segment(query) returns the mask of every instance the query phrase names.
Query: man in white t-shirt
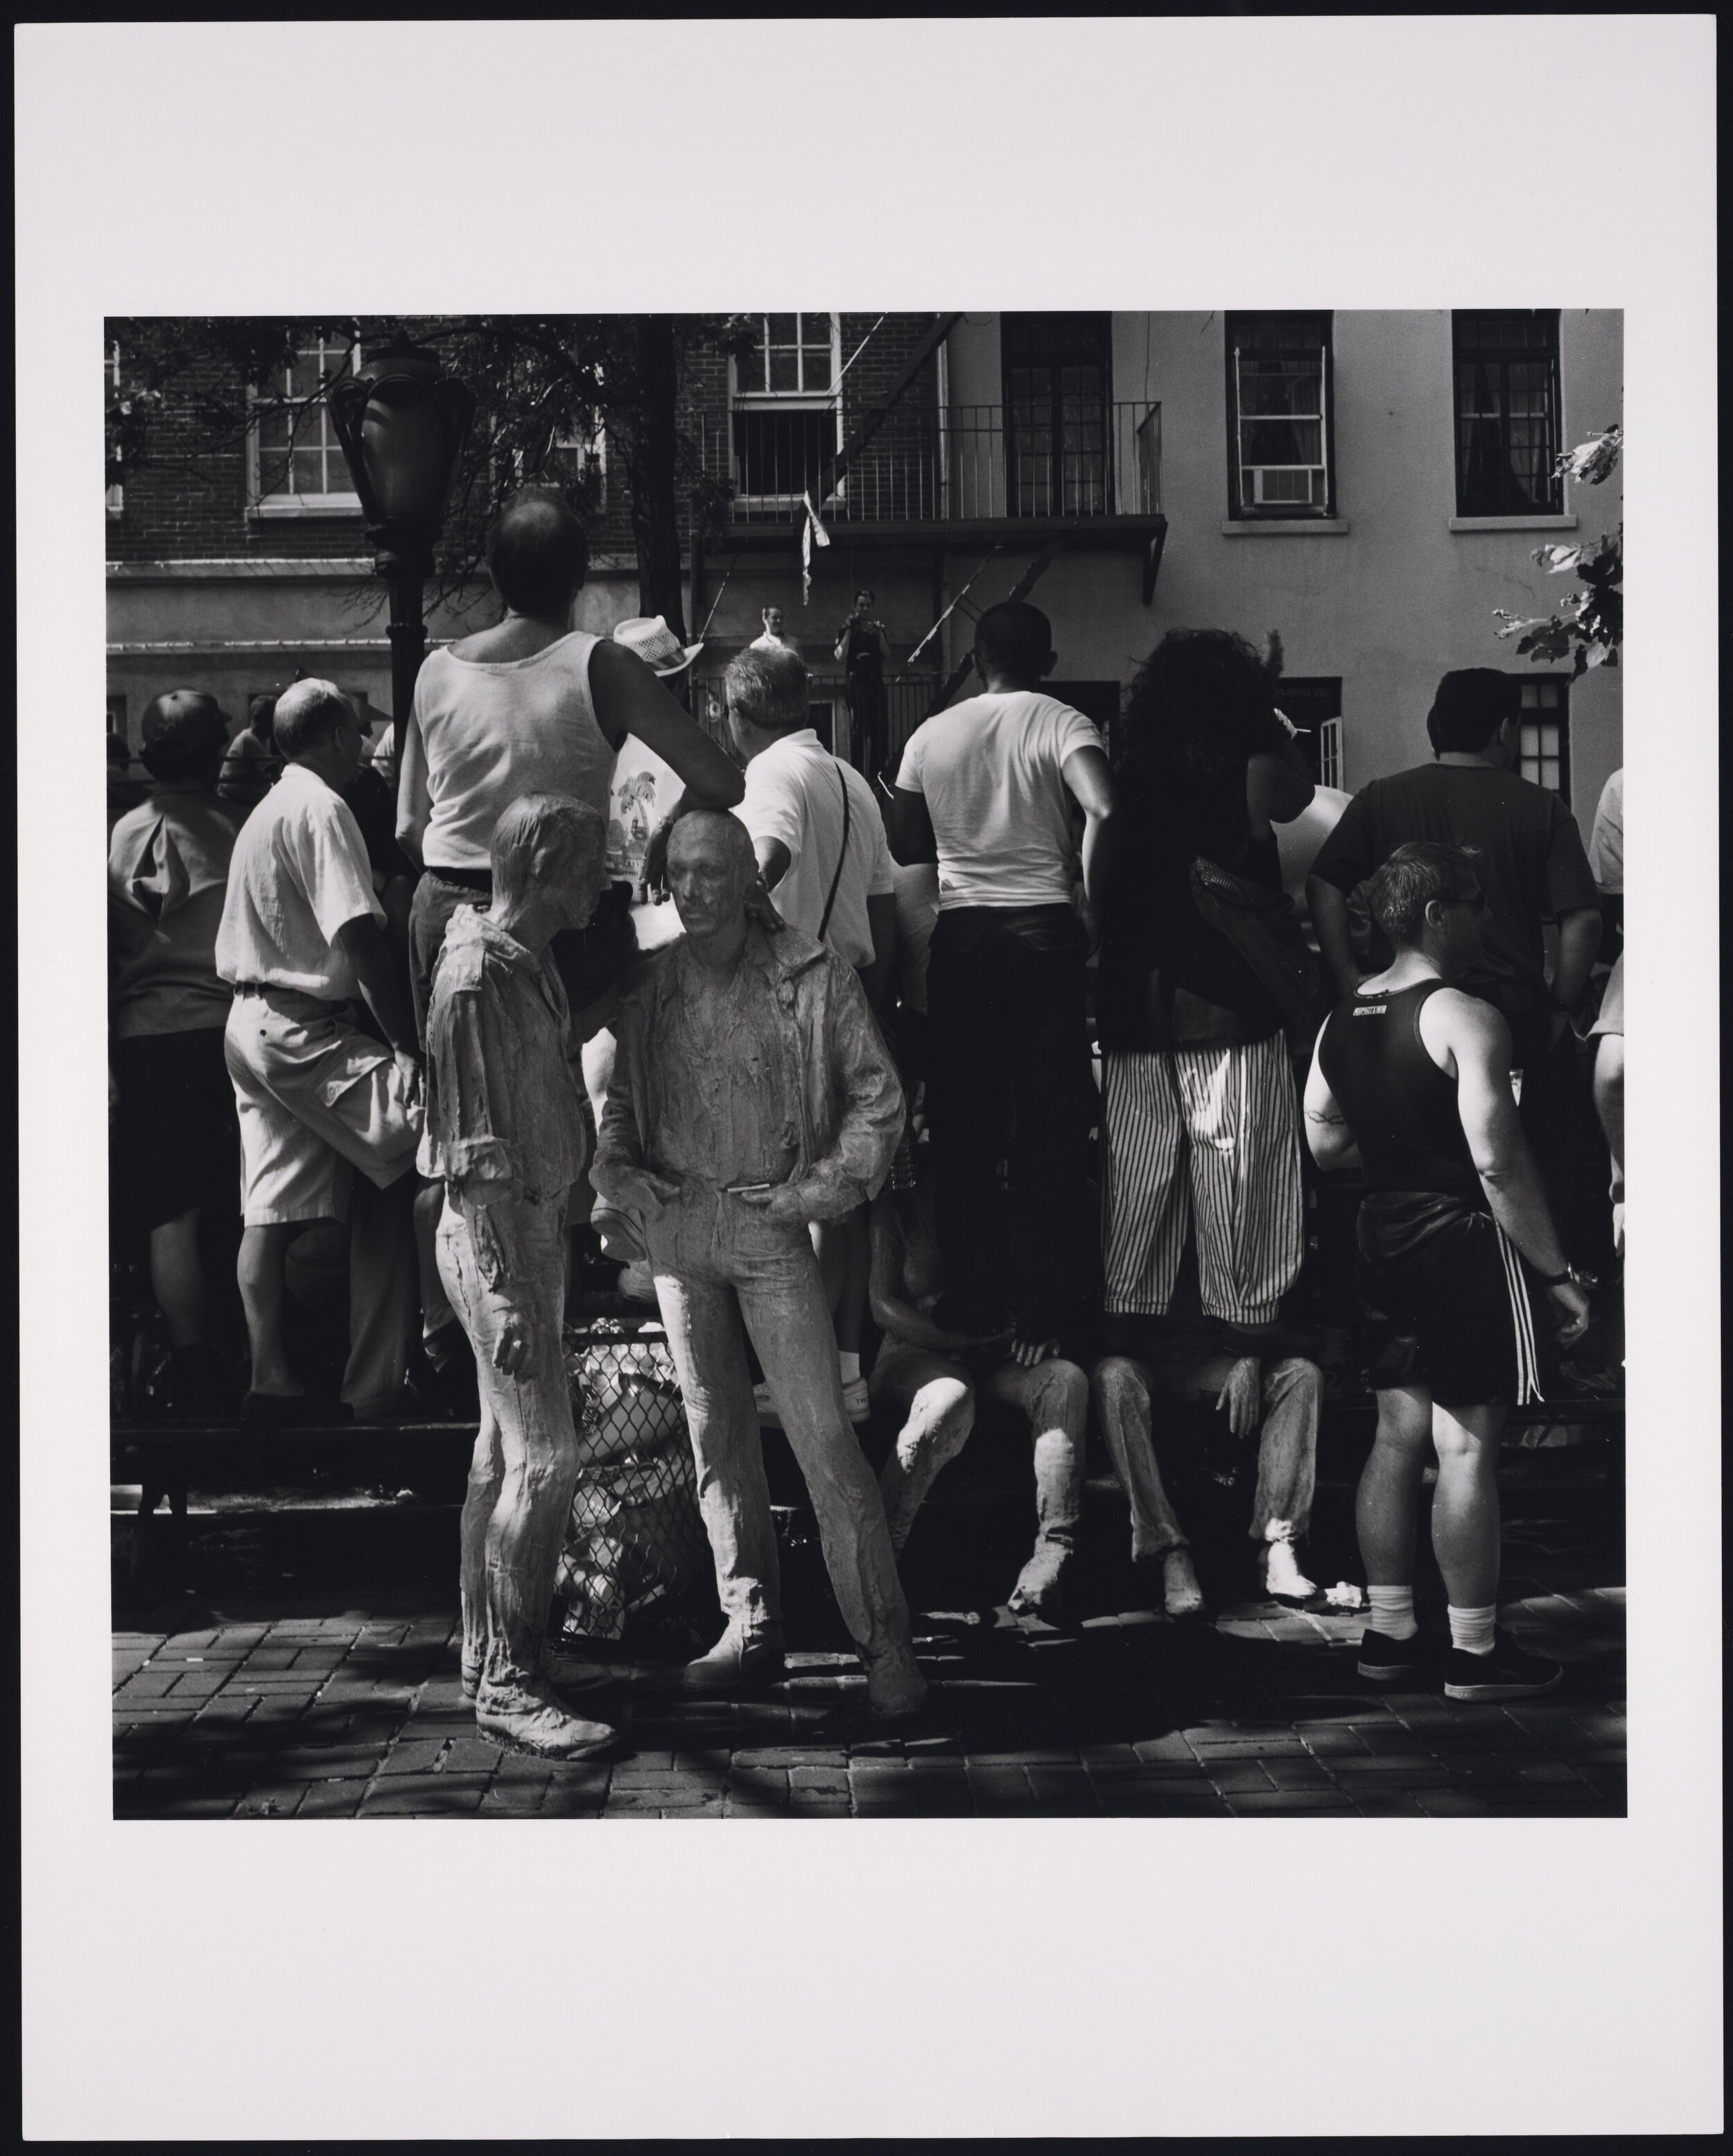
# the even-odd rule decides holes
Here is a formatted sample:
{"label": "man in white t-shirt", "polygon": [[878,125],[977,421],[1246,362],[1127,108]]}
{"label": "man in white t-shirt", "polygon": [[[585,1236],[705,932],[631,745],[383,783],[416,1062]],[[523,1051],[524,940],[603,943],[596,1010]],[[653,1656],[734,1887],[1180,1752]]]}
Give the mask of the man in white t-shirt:
{"label": "man in white t-shirt", "polygon": [[[1092,910],[1105,867],[1115,798],[1105,749],[1092,722],[1038,686],[1056,663],[1048,618],[1027,603],[1005,602],[981,616],[973,656],[986,691],[926,721],[910,738],[898,776],[890,837],[899,861],[937,860],[940,911],[929,953],[927,1108],[936,1156],[937,1224],[946,1286],[938,1323],[959,1334],[992,1335],[1014,1323],[1017,1358],[1028,1367],[1055,1352],[1092,1296],[1098,1260],[1086,1149],[1095,1109],[1084,975]],[[996,1173],[1007,1083],[1016,1124],[1010,1156],[1011,1235],[1002,1227]],[[1074,803],[1084,822],[1080,848],[1074,829]]]}
{"label": "man in white t-shirt", "polygon": [[[283,1325],[287,1247],[314,1220],[350,1222],[350,1351],[341,1398],[358,1419],[390,1413],[402,1388],[415,1317],[415,1281],[408,1204],[381,1202],[412,1170],[420,1125],[419,1072],[413,1009],[390,950],[361,829],[340,794],[359,768],[362,737],[353,706],[330,681],[298,680],[277,701],[273,734],[285,765],[280,778],[243,825],[234,847],[215,949],[216,973],[234,989],[224,1044],[241,1131],[244,1232],[237,1271],[252,1345],[252,1378],[241,1425],[260,1430],[307,1419],[307,1402],[284,1351]],[[371,1014],[377,1034],[362,1029],[359,1004]]]}
{"label": "man in white t-shirt", "polygon": [[[866,779],[823,747],[810,722],[808,679],[804,664],[791,649],[749,648],[730,663],[724,677],[731,737],[746,765],[745,797],[736,813],[751,836],[761,873],[783,921],[832,950],[859,973],[870,1004],[878,1011],[889,981],[897,939],[895,886],[882,816]],[[865,1420],[870,1406],[859,1366],[860,1332],[865,1313],[870,1253],[864,1209],[845,1219],[824,1225],[818,1239],[820,1260],[833,1301],[845,1402],[853,1419]]]}

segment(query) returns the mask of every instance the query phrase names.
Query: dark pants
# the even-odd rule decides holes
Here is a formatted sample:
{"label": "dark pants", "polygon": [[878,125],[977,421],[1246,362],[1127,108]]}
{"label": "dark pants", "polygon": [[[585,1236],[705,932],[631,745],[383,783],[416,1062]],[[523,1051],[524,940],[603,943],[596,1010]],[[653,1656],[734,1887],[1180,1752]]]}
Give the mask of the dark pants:
{"label": "dark pants", "polygon": [[[1056,1332],[1095,1288],[1097,1241],[1088,1174],[1088,1136],[1095,1114],[1085,999],[1085,937],[1069,906],[1023,910],[953,909],[941,914],[932,940],[928,983],[927,1106],[936,1157],[936,1206],[947,1312],[963,1329],[989,1328],[1011,1313],[1025,1332]],[[996,1176],[1007,1087],[1016,1122],[1009,1154],[1009,1236]]]}

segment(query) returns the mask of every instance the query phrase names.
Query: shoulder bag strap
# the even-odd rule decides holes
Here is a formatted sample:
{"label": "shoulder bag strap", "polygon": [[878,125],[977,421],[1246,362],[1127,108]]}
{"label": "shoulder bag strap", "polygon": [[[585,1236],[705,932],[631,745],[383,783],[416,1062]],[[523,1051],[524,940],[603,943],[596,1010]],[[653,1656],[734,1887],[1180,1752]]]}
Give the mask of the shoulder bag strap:
{"label": "shoulder bag strap", "polygon": [[838,858],[818,932],[818,940],[822,943],[824,940],[846,857],[850,830],[850,798],[839,761],[836,766],[843,797],[843,836]]}

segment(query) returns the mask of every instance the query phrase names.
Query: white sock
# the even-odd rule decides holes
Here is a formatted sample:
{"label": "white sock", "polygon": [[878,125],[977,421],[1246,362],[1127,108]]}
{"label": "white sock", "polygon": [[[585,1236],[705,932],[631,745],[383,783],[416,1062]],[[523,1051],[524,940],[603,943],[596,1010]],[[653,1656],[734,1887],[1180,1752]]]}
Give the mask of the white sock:
{"label": "white sock", "polygon": [[1497,1604],[1480,1608],[1460,1608],[1449,1604],[1448,1613],[1453,1647],[1476,1656],[1490,1656],[1495,1650]]}
{"label": "white sock", "polygon": [[841,1378],[845,1385],[858,1380],[861,1375],[859,1353],[838,1351]]}
{"label": "white sock", "polygon": [[1413,1613],[1412,1586],[1371,1586],[1367,1589],[1372,1628],[1383,1636],[1399,1642],[1416,1637],[1418,1626]]}

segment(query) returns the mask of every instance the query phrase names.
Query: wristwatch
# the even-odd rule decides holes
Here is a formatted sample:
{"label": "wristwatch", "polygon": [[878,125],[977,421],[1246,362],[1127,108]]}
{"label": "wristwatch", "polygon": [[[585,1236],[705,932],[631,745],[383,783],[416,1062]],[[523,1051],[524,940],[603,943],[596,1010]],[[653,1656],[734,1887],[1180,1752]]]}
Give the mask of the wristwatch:
{"label": "wristwatch", "polygon": [[1547,1289],[1554,1288],[1569,1281],[1587,1292],[1592,1291],[1597,1284],[1597,1276],[1585,1272],[1568,1264],[1563,1270],[1551,1276],[1537,1276],[1540,1285]]}

